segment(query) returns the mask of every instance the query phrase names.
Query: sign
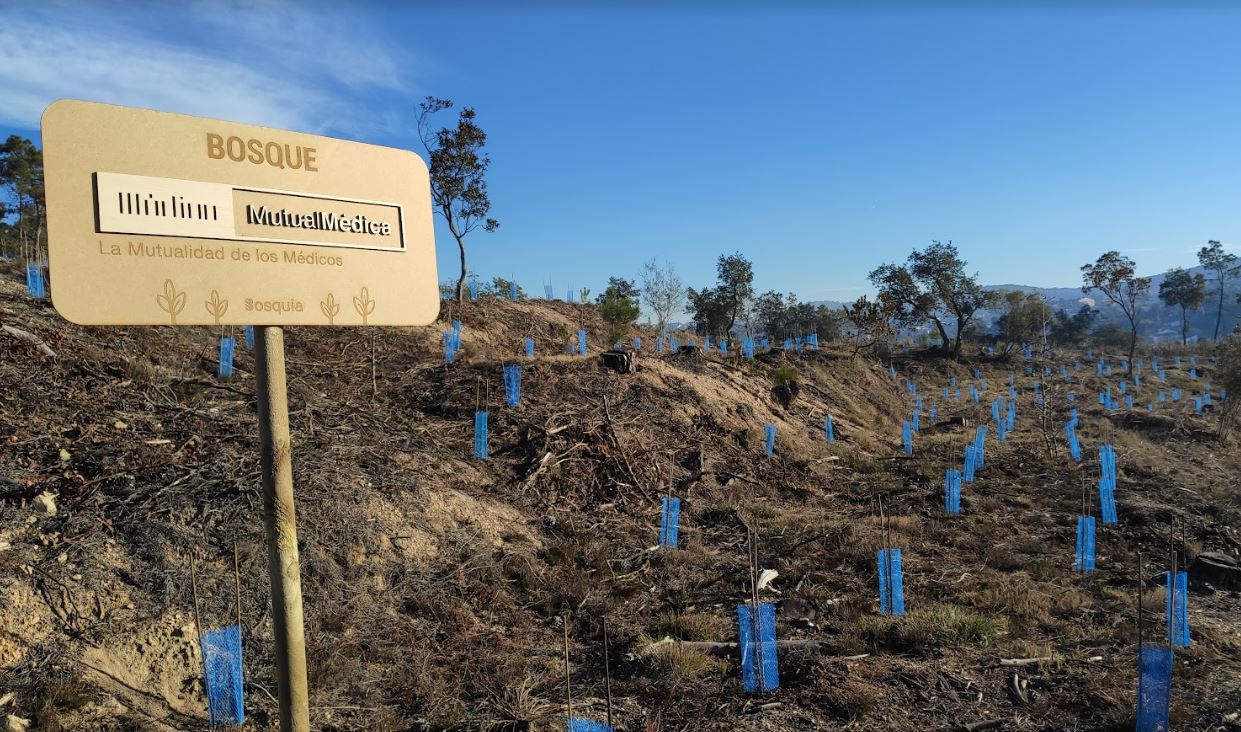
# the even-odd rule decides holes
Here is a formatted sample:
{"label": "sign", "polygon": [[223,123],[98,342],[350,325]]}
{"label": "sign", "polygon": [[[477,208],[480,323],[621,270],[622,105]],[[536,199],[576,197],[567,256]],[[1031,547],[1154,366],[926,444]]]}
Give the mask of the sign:
{"label": "sign", "polygon": [[420,157],[409,151],[230,122],[64,99],[49,106],[42,119],[52,302],[63,317],[83,325],[426,325],[436,320],[439,305],[428,170]]}

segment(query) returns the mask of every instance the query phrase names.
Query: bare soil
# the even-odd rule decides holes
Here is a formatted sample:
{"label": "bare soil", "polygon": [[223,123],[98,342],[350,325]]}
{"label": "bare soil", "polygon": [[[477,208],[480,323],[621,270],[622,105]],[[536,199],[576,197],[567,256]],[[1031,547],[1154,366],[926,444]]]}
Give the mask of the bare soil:
{"label": "bare soil", "polygon": [[[562,617],[570,617],[574,714],[603,719],[606,698],[601,619],[609,620],[614,720],[624,730],[954,729],[990,720],[1009,730],[1120,730],[1131,729],[1135,694],[1137,552],[1146,558],[1147,640],[1162,638],[1162,589],[1151,581],[1169,560],[1172,521],[1186,522],[1173,547],[1182,565],[1201,551],[1241,552],[1241,448],[1214,440],[1213,415],[1194,415],[1192,396],[1213,373],[1205,352],[1198,382],[1168,364],[1169,384],[1145,372],[1136,408],[1107,413],[1094,398],[1104,385],[1083,354],[1058,354],[1056,360],[851,356],[844,347],[744,361],[717,353],[656,356],[647,332],[636,375],[604,372],[595,358],[562,355],[579,327],[587,329],[594,355],[605,345],[606,327],[589,305],[489,300],[465,307],[459,361],[444,365],[440,334],[448,325],[411,329],[293,329],[286,333],[313,724],[319,730],[563,730]],[[1,710],[51,730],[200,730],[207,726],[189,569],[196,557],[203,629],[235,623],[233,550],[239,550],[248,729],[277,729],[251,354],[241,346],[233,379],[215,377],[218,328],[84,328],[65,323],[46,302],[30,301],[12,267],[0,275],[0,323],[37,335],[56,355],[0,331],[0,694],[16,694]],[[1196,584],[1189,601],[1194,645],[1175,654],[1173,730],[1241,729],[1241,594]],[[761,597],[777,604],[780,639],[819,642],[781,648],[778,692],[744,695],[735,656],[657,641],[735,642],[736,604],[749,598],[745,527],[758,531],[760,566],[780,572]],[[1097,573],[1072,572],[1075,519],[1104,441],[1117,448],[1120,524],[1100,528]],[[985,466],[964,489],[960,517],[943,513],[942,482],[1012,373],[1019,392],[1016,430],[1001,444],[990,429]],[[879,617],[875,563],[878,496],[892,508],[895,545],[904,549],[907,617]],[[683,498],[680,549],[656,550],[662,495]],[[900,426],[914,408],[904,380],[913,378],[926,404],[912,459],[901,451]],[[941,397],[952,376],[965,393],[975,367],[990,384],[980,404]],[[491,457],[472,459],[474,410],[490,411]],[[501,366],[522,364],[522,405],[506,407]],[[1075,405],[1086,461],[1069,458],[1062,426]],[[1026,367],[1046,367],[1047,413],[1036,407]],[[798,370],[797,394],[778,393],[773,371],[782,364]],[[1145,410],[1157,390],[1176,387],[1187,397]],[[764,424],[778,426],[775,456],[763,456]],[[1064,384],[1057,366],[1077,360],[1085,367]],[[831,414],[839,442],[826,444],[822,419]],[[519,357],[525,336],[537,340],[536,358]],[[1000,659],[1049,657],[1015,668]],[[55,500],[55,516],[39,507],[42,493]],[[929,425],[930,404],[938,402],[940,426]]]}

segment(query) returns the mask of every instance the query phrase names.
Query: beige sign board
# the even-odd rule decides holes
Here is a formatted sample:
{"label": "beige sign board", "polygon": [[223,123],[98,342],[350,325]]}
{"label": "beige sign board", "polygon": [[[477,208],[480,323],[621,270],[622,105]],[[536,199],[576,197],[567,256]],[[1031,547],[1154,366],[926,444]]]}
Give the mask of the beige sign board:
{"label": "beige sign board", "polygon": [[409,151],[230,122],[64,99],[47,107],[42,120],[52,301],[67,320],[88,325],[426,325],[438,317],[439,305],[428,172],[421,158]]}

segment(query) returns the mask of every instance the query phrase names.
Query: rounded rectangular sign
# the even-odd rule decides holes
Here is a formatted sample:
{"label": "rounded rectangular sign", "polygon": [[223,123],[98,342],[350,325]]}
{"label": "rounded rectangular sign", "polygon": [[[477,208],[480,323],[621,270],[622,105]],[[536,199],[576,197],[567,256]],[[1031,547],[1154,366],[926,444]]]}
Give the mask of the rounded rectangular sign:
{"label": "rounded rectangular sign", "polygon": [[49,105],[42,118],[51,291],[54,307],[69,321],[87,325],[426,325],[436,320],[439,305],[428,170],[414,152],[256,126],[82,101],[64,100]]}

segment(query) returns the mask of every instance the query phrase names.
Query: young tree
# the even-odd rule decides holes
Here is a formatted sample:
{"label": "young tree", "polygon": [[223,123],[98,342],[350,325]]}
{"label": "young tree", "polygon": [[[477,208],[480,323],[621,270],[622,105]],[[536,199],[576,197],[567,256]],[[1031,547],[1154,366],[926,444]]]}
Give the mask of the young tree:
{"label": "young tree", "polygon": [[1225,252],[1219,241],[1210,240],[1207,246],[1201,248],[1198,253],[1198,259],[1201,266],[1214,273],[1218,296],[1217,315],[1213,339],[1218,341],[1222,315],[1222,311],[1225,289],[1227,280],[1241,272],[1241,268],[1238,264],[1238,257],[1234,254]]}
{"label": "young tree", "polygon": [[1051,318],[1050,313],[1042,297],[1036,293],[1025,293],[1018,291],[1007,291],[999,295],[1001,314],[996,323],[1000,339],[1006,343],[1003,352],[1007,354],[1020,347],[1021,343],[1033,343],[1041,339]]}
{"label": "young tree", "polygon": [[753,296],[753,264],[738,251],[731,255],[720,255],[717,261],[717,277],[720,296],[724,298],[729,314],[726,333],[731,333],[736,323],[738,315],[743,313]]}
{"label": "young tree", "polygon": [[[482,289],[482,294],[489,295],[502,299],[510,299],[512,293],[511,284],[511,280],[498,276],[494,277],[489,285],[484,285]],[[523,300],[528,299],[523,287],[517,285],[517,300]]]}
{"label": "young tree", "polygon": [[855,342],[854,355],[864,348],[872,347],[880,341],[891,337],[893,331],[892,323],[896,315],[897,305],[881,300],[871,301],[865,296],[861,296],[851,305],[847,304],[843,306],[844,320],[850,325]]}
{"label": "young tree", "polygon": [[639,317],[639,292],[631,282],[622,278],[610,277],[608,286],[604,293],[597,298],[601,315],[611,326],[611,340],[616,341],[624,336],[629,326]]}
{"label": "young tree", "polygon": [[1205,298],[1205,277],[1201,274],[1191,274],[1183,268],[1175,268],[1167,273],[1159,288],[1158,297],[1167,305],[1181,308],[1182,318],[1182,342],[1186,345],[1188,332],[1187,317],[1188,310],[1200,308]]}
{"label": "young tree", "polygon": [[753,318],[758,331],[773,339],[778,338],[785,334],[787,327],[787,309],[783,294],[773,291],[769,291],[754,298],[752,309]]}
{"label": "young tree", "polygon": [[463,303],[467,270],[465,237],[479,226],[489,233],[499,227],[499,220],[487,217],[491,207],[485,176],[492,160],[482,150],[486,141],[486,134],[475,122],[476,112],[471,108],[462,108],[456,128],[445,127],[436,132],[431,131],[430,120],[432,115],[453,107],[453,101],[428,96],[419,106],[417,127],[421,141],[428,154],[433,205],[443,217],[459,248],[461,273],[457,283],[455,297],[459,307]]}
{"label": "young tree", "polygon": [[1241,336],[1233,335],[1220,342],[1217,354],[1217,364],[1215,382],[1223,389],[1227,389],[1227,396],[1218,407],[1220,418],[1218,435],[1221,440],[1226,439],[1237,415],[1241,411],[1238,407],[1238,402],[1241,395]]}
{"label": "young tree", "polygon": [[685,288],[671,264],[659,267],[657,260],[653,258],[642,266],[642,290],[646,307],[654,314],[657,320],[658,332],[662,334],[671,318],[683,305],[685,298]]}
{"label": "young tree", "polygon": [[1129,322],[1128,375],[1132,375],[1137,336],[1137,301],[1147,293],[1151,284],[1150,278],[1143,278],[1135,276],[1135,265],[1133,261],[1114,250],[1105,253],[1099,257],[1095,263],[1082,266],[1083,281],[1082,292],[1088,294],[1091,290],[1098,289],[1112,302],[1120,308]]}
{"label": "young tree", "polygon": [[26,261],[39,260],[42,256],[45,220],[44,174],[42,152],[28,139],[12,134],[0,147],[0,186],[7,189],[12,208],[18,217],[15,227],[22,257]]}
{"label": "young tree", "polygon": [[722,287],[698,289],[688,288],[688,299],[695,326],[696,332],[701,335],[717,336],[726,332],[729,325],[730,309],[732,304],[726,291]]}
{"label": "young tree", "polygon": [[[955,358],[959,357],[962,339],[976,313],[991,302],[993,296],[977,282],[976,275],[966,275],[965,264],[952,242],[933,241],[924,251],[912,251],[904,265],[886,264],[872,271],[868,277],[878,289],[882,298],[900,306],[900,325],[915,325],[930,320],[939,332],[943,349]],[[955,336],[949,337],[945,321],[950,316],[955,323]]]}
{"label": "young tree", "polygon": [[1083,342],[1090,332],[1099,312],[1084,304],[1072,317],[1062,308],[1056,311],[1050,323],[1050,333],[1052,340],[1056,343],[1064,345],[1077,345]]}

